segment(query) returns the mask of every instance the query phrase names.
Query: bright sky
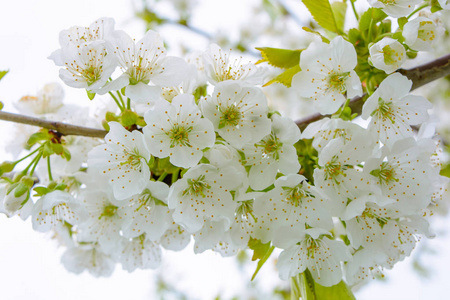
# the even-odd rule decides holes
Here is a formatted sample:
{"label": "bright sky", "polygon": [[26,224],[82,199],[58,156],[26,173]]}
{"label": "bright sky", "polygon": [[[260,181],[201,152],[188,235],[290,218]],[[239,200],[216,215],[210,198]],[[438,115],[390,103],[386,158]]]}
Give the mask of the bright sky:
{"label": "bright sky", "polygon": [[[50,240],[50,236],[32,231],[30,222],[24,222],[17,218],[8,219],[0,214],[0,297],[7,300],[98,299],[155,299],[151,296],[154,289],[152,275],[161,272],[182,290],[189,290],[194,299],[212,299],[220,290],[229,298],[239,290],[243,291],[248,277],[242,278],[233,263],[233,259],[223,259],[218,255],[207,253],[195,256],[188,250],[184,254],[166,253],[163,267],[156,271],[139,271],[129,274],[118,267],[111,278],[96,279],[88,274],[76,275],[67,272],[59,261],[63,249],[56,248],[56,243]],[[45,83],[59,81],[58,70],[47,57],[58,47],[58,35],[60,31],[74,25],[88,25],[97,18],[106,16],[116,18],[116,28],[123,29],[138,39],[144,32],[144,25],[134,19],[131,1],[91,0],[22,0],[22,1],[0,1],[0,70],[9,69],[10,73],[0,82],[0,100],[6,104],[6,110],[12,111],[12,102],[27,94],[35,94]],[[358,300],[387,299],[405,300],[434,299],[444,299],[450,290],[448,283],[450,276],[450,238],[439,237],[428,242],[428,246],[435,254],[424,254],[425,264],[430,267],[432,277],[427,280],[420,279],[412,270],[410,261],[398,264],[393,272],[387,272],[390,281],[386,283],[373,282],[358,293]],[[247,12],[242,7],[242,0],[224,1],[210,0],[205,2],[203,21],[208,26],[214,22],[229,24],[231,18],[244,18]],[[271,265],[263,267],[261,288],[269,286],[277,276]],[[66,87],[67,99],[84,105],[89,103],[83,91],[75,91]],[[4,142],[9,132],[5,122],[0,122],[0,137]],[[449,219],[439,221],[439,228],[450,228]],[[206,46],[199,42],[199,51]],[[0,152],[1,161],[4,154]]]}

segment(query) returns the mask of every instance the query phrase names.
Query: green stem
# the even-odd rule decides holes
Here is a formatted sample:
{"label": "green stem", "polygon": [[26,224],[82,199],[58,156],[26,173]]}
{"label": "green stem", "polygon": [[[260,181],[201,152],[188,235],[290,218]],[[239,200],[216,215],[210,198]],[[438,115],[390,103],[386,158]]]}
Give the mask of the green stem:
{"label": "green stem", "polygon": [[159,176],[157,181],[163,181],[166,177],[168,174],[167,172],[162,172],[164,173]]}
{"label": "green stem", "polygon": [[49,180],[52,181],[53,181],[52,173],[51,171],[51,167],[50,156],[48,156],[47,159],[47,165]]}
{"label": "green stem", "polygon": [[420,6],[409,15],[406,17],[408,20],[415,14],[424,8],[430,5],[427,2],[425,3]]}
{"label": "green stem", "polygon": [[35,170],[42,156],[42,151],[35,157],[34,162],[34,164],[29,174],[31,175],[29,176],[33,176]]}
{"label": "green stem", "polygon": [[180,171],[179,167],[177,170],[172,173],[172,179],[171,181],[173,185],[178,179],[179,173]]}
{"label": "green stem", "polygon": [[42,146],[39,147],[32,152],[20,159],[14,162],[14,166],[15,165],[22,161],[31,156],[42,148]]}
{"label": "green stem", "polygon": [[368,36],[367,37],[369,43],[372,39],[372,31],[373,23],[373,19],[372,20],[371,18],[368,32]]}
{"label": "green stem", "polygon": [[357,20],[358,22],[359,20],[359,16],[356,10],[354,3],[356,0],[350,0],[352,8],[352,9]]}
{"label": "green stem", "polygon": [[[123,107],[125,108],[125,103],[122,96],[121,91],[117,91],[117,94],[120,100],[120,103],[121,101]],[[130,107],[127,108],[130,109]]]}
{"label": "green stem", "polygon": [[129,98],[127,98],[127,109],[131,109],[131,99]]}
{"label": "green stem", "polygon": [[292,276],[290,281],[291,289],[290,300],[299,300],[301,296],[300,288],[298,278],[299,275],[293,277]]}
{"label": "green stem", "polygon": [[109,94],[114,100],[121,111],[125,110],[124,109],[124,106],[122,106],[117,98],[112,92],[108,92]]}

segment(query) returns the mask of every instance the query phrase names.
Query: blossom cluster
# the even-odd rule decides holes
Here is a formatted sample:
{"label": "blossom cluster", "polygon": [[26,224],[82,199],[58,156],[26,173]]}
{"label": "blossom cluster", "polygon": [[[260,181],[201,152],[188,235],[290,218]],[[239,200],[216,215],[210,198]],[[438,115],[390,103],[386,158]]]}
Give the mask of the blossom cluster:
{"label": "blossom cluster", "polygon": [[[126,270],[157,268],[161,262],[163,249],[178,251],[185,248],[193,238],[195,253],[211,250],[229,257],[249,247],[249,240],[270,243],[281,250],[277,265],[280,277],[286,280],[308,269],[316,282],[324,286],[332,286],[344,280],[350,285],[375,275],[410,255],[421,236],[433,237],[427,218],[444,193],[447,179],[440,175],[439,142],[434,136],[434,128],[428,122],[431,103],[423,97],[410,94],[412,81],[395,71],[406,57],[405,45],[414,50],[425,50],[434,38],[436,23],[419,16],[403,26],[404,43],[384,38],[370,46],[369,64],[387,74],[364,103],[359,123],[340,117],[347,99],[363,95],[363,86],[357,68],[359,59],[354,45],[339,35],[330,41],[315,41],[302,51],[299,66],[301,70],[292,78],[292,86],[301,96],[312,99],[312,104],[321,114],[335,114],[311,124],[302,133],[294,121],[270,109],[262,85],[267,77],[267,70],[251,63],[243,64],[231,58],[232,54],[213,44],[204,52],[186,59],[169,56],[158,33],[150,30],[137,42],[126,33],[114,28],[114,19],[102,18],[87,27],[73,27],[60,33],[60,47],[50,57],[60,69],[60,78],[70,87],[86,89],[90,98],[108,93],[117,106],[107,112],[103,124],[108,132],[103,140],[62,137],[53,131],[39,132],[28,139],[28,150],[38,155],[23,172],[10,179],[4,179],[0,186],[0,211],[10,216],[30,217],[35,230],[42,232],[54,231],[67,249],[61,260],[68,270],[79,273],[86,269],[96,276],[109,276],[118,262]],[[49,86],[41,92],[45,96],[21,99],[17,106],[35,115],[65,119],[69,114],[63,110],[61,87]],[[408,15],[419,1],[368,1],[394,18]],[[11,171],[21,160],[11,164],[3,163],[0,168]],[[312,173],[304,164],[313,165]]]}

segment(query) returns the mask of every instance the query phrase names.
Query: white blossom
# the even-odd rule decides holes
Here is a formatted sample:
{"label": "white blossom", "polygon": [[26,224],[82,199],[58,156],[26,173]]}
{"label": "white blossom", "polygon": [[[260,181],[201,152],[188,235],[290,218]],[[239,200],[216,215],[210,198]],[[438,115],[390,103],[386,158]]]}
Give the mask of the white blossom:
{"label": "white blossom", "polygon": [[404,46],[397,41],[391,38],[386,37],[374,44],[369,48],[370,57],[369,59],[375,68],[382,70],[387,74],[393,73],[395,71],[405,62],[406,58],[406,52]]}
{"label": "white blossom", "polygon": [[426,51],[431,49],[431,45],[437,36],[437,27],[435,23],[431,19],[424,17],[418,17],[409,21],[404,25],[402,34],[405,39],[405,43],[412,49],[418,51]]}
{"label": "white blossom", "polygon": [[47,232],[54,226],[59,223],[67,222],[73,225],[77,224],[81,221],[83,216],[79,207],[80,205],[76,201],[69,193],[57,190],[49,193],[37,200],[33,208],[32,215],[32,221],[33,229],[42,232]]}
{"label": "white blossom", "polygon": [[168,198],[169,208],[174,209],[173,218],[177,223],[183,226],[191,233],[198,231],[208,219],[215,221],[217,220],[224,219],[230,224],[234,217],[236,205],[230,192],[236,189],[242,182],[244,175],[235,168],[231,166],[218,169],[211,165],[201,164],[188,170],[181,179],[171,186]]}
{"label": "white blossom", "polygon": [[113,259],[108,255],[103,252],[94,244],[87,243],[89,244],[85,244],[67,249],[65,253],[61,256],[61,262],[67,270],[76,274],[81,274],[84,270],[88,270],[90,274],[96,277],[101,277],[99,276],[107,277],[111,276],[113,272],[115,267],[115,263]]}
{"label": "white blossom", "polygon": [[291,175],[279,177],[275,182],[275,188],[267,192],[260,195],[255,201],[253,205],[255,214],[257,221],[255,224],[256,235],[265,243],[273,239],[279,228],[289,226],[293,227],[297,225],[318,227],[329,231],[332,227],[332,222],[331,215],[325,208],[327,201],[315,188],[307,183],[304,176],[296,174],[289,174]]}
{"label": "white blossom", "polygon": [[228,143],[237,148],[241,148],[244,144],[257,142],[270,133],[271,121],[267,116],[268,110],[266,97],[261,89],[253,87],[245,87],[238,83],[233,81],[227,81],[217,84],[211,97],[207,97],[200,101],[203,114],[207,118],[213,123],[215,129]]}
{"label": "white blossom", "polygon": [[38,92],[36,96],[25,96],[21,98],[18,102],[14,103],[15,108],[22,113],[34,115],[40,115],[57,112],[61,108],[63,104],[64,92],[63,88],[57,83],[50,83],[43,86]]}
{"label": "white blossom", "polygon": [[201,112],[195,103],[192,95],[182,94],[174,98],[171,103],[163,101],[153,110],[149,110],[144,117],[147,125],[143,130],[146,141],[151,154],[159,158],[169,157],[172,164],[180,167],[187,168],[197,165],[203,155],[203,149],[213,146],[215,141],[215,135],[213,126],[209,120],[201,117]]}
{"label": "white blossom", "polygon": [[122,268],[128,272],[132,272],[138,268],[141,269],[154,269],[159,267],[161,263],[161,258],[162,254],[160,245],[148,239],[147,239],[145,235],[142,235],[130,240],[123,239],[122,244],[122,249],[118,261],[122,264]]}
{"label": "white blossom", "polygon": [[56,65],[64,67],[60,71],[60,77],[68,86],[76,88],[84,88],[91,91],[96,92],[105,85],[107,81],[116,68],[117,64],[116,58],[112,55],[108,55],[104,41],[95,41],[81,45],[69,44],[58,52],[58,56],[53,55],[48,57],[54,61]]}
{"label": "white blossom", "polygon": [[354,70],[357,64],[357,57],[355,49],[353,45],[342,38],[339,35],[328,44],[321,42],[313,42],[307,49],[302,52],[300,60],[300,65],[301,71],[292,77],[292,87],[296,89],[301,96],[310,98],[314,100],[313,105],[321,114],[330,114],[336,112],[346,99],[362,95],[361,81]]}
{"label": "white blossom", "polygon": [[274,115],[272,118],[272,128],[271,133],[255,144],[247,144],[242,149],[245,155],[245,165],[250,166],[249,177],[250,187],[255,190],[261,190],[271,185],[275,180],[277,173],[279,172],[285,175],[298,173],[301,164],[298,161],[297,151],[293,145],[300,139],[300,131],[297,125],[290,119]]}
{"label": "white blossom", "polygon": [[105,137],[106,144],[98,146],[89,152],[88,165],[102,176],[108,178],[110,184],[113,189],[116,199],[121,200],[142,192],[150,178],[150,170],[148,164],[150,157],[150,153],[145,144],[143,135],[137,131],[130,132],[125,129],[118,122],[109,122],[110,131]]}
{"label": "white blossom", "polygon": [[[149,98],[155,101],[160,97],[160,86],[177,86],[183,80],[187,65],[183,59],[175,57],[166,56],[166,52],[163,42],[158,33],[149,30],[142,39],[135,43],[133,39],[124,31],[118,30],[112,34],[108,44],[108,50],[111,55],[116,57],[123,72],[124,73],[106,86],[102,93],[113,90],[119,90],[126,86],[125,95],[136,101],[147,101]],[[154,85],[147,85],[150,83]]]}
{"label": "white blossom", "polygon": [[207,78],[211,84],[216,85],[220,82],[230,80],[234,80],[239,81],[247,85],[262,85],[265,75],[265,70],[251,63],[241,64],[242,57],[233,61],[231,58],[231,51],[227,53],[224,51],[216,44],[211,44],[208,49],[203,55],[203,63]]}
{"label": "white blossom", "polygon": [[376,8],[380,8],[387,14],[392,17],[398,18],[406,16],[413,12],[416,5],[422,1],[420,0],[368,0],[370,5]]}
{"label": "white blossom", "polygon": [[122,231],[123,236],[127,238],[135,238],[145,233],[145,239],[152,241],[158,241],[172,223],[171,213],[167,206],[167,198],[169,191],[168,185],[162,182],[149,181],[144,189],[142,193],[135,195],[130,198],[123,201],[124,204],[118,212],[119,215],[123,218]]}
{"label": "white blossom", "polygon": [[362,111],[362,118],[367,119],[371,117],[368,129],[378,135],[381,142],[391,147],[395,141],[407,137],[412,136],[413,132],[411,125],[417,125],[427,120],[428,116],[427,110],[431,107],[431,103],[422,96],[408,95],[412,85],[412,81],[398,73],[394,73],[386,78],[380,85],[378,89],[370,96],[364,104]]}
{"label": "white blossom", "polygon": [[[342,278],[341,262],[348,261],[351,257],[349,251],[342,241],[333,240],[327,237],[329,234],[327,231],[314,228],[301,231],[297,229],[290,234],[290,242],[284,242],[280,245],[280,241],[274,240],[275,245],[279,245],[285,250],[279,256],[277,265],[281,279],[287,280],[291,277],[303,272],[308,269],[316,282],[324,286],[331,286],[337,284]],[[277,239],[286,239],[286,237],[281,237]]]}

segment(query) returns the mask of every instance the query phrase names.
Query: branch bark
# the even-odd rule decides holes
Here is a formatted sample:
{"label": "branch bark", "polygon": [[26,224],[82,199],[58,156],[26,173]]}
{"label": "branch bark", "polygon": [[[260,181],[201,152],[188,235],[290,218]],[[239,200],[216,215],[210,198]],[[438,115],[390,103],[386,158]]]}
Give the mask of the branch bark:
{"label": "branch bark", "polygon": [[45,120],[33,117],[17,114],[0,111],[0,120],[3,120],[18,123],[41,127],[49,129],[54,130],[64,135],[73,135],[89,137],[103,138],[108,133],[104,130],[91,128],[67,124],[60,122]]}
{"label": "branch bark", "polygon": [[[64,135],[74,135],[90,137],[103,138],[108,133],[105,130],[83,127],[52,121],[16,114],[0,111],[0,120],[3,120],[18,123],[41,127],[54,130]],[[412,69],[399,69],[398,72],[406,76],[413,81],[413,90],[437,79],[450,75],[450,54]],[[311,123],[330,116],[330,115],[313,114],[298,121],[296,123],[302,131]],[[368,95],[364,94],[363,96],[354,98],[350,101],[349,105],[353,113],[361,114],[364,98]]]}
{"label": "branch bark", "polygon": [[[428,83],[443,77],[450,75],[450,54],[449,54],[430,62],[411,69],[400,69],[396,71],[411,79],[413,83],[412,90],[416,89]],[[330,117],[331,115],[314,114],[296,121],[296,123],[302,131],[310,124],[326,117]],[[353,113],[361,114],[363,103],[367,94],[363,94],[362,96],[351,99],[349,106],[352,110]]]}

